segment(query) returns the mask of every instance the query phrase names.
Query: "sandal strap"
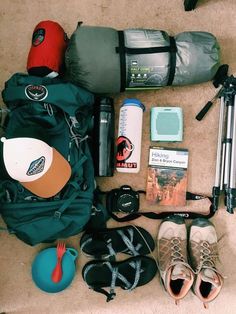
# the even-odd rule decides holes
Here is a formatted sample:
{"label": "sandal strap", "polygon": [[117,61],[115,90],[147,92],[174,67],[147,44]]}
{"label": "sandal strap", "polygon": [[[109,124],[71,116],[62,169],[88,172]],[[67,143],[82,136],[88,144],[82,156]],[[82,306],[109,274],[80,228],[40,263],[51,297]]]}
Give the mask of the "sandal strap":
{"label": "sandal strap", "polygon": [[83,252],[83,248],[87,246],[86,245],[92,242],[92,238],[89,238],[86,240],[82,243],[81,243],[80,247]]}
{"label": "sandal strap", "polygon": [[113,293],[110,289],[110,292],[108,292],[104,289],[97,287],[89,287],[92,289],[96,292],[104,294],[107,298],[106,302],[110,302],[109,301],[113,300],[116,295],[116,294],[113,290]]}
{"label": "sandal strap", "polygon": [[[139,260],[135,261],[128,264],[136,270],[133,284],[132,284],[118,271],[118,267],[112,267],[111,263],[107,261],[107,265],[110,270],[112,274],[112,279],[110,287],[110,291],[109,296],[113,295],[117,295],[115,293],[116,282],[117,278],[123,282],[124,284],[124,289],[128,291],[135,289],[138,283],[140,278],[141,268],[141,261]],[[111,300],[107,300],[107,302],[109,301]],[[114,298],[113,296],[112,300]]]}
{"label": "sandal strap", "polygon": [[114,291],[116,283],[117,278],[123,282],[124,284],[125,289],[128,290],[131,285],[131,284],[123,275],[118,272],[118,267],[112,267],[111,263],[109,262],[106,263],[106,264],[111,272],[112,274],[112,278],[111,282],[110,289]]}
{"label": "sandal strap", "polygon": [[[116,254],[116,253],[112,246],[112,239],[105,236],[104,235],[103,240],[107,241],[106,242],[106,244],[109,251],[109,255],[108,256],[114,257]],[[93,241],[93,238],[91,237],[84,241],[81,245],[81,250],[83,251],[85,246],[87,245]],[[99,257],[99,256],[100,255],[96,256]]]}
{"label": "sandal strap", "polygon": [[142,273],[141,264],[141,260],[136,260],[138,261],[132,262],[132,266],[130,262],[130,265],[136,269],[134,282],[132,286],[128,289],[130,291],[134,289],[138,284],[140,277],[141,271]]}
{"label": "sandal strap", "polygon": [[[128,233],[128,237],[123,230],[117,230],[117,232],[126,246],[127,247],[123,252],[123,253],[127,253],[136,256],[140,255],[139,251],[142,246],[141,242],[140,244],[139,242],[135,247],[133,243],[134,239],[134,229],[130,228],[127,228],[126,231]],[[93,241],[94,238],[99,239],[101,239],[106,242],[106,246],[107,246],[109,252],[107,257],[114,257],[117,253],[114,249],[112,245],[112,238],[107,235],[109,234],[106,234],[94,233],[93,236],[84,241],[81,245],[81,249],[83,252],[84,247]]]}
{"label": "sandal strap", "polygon": [[[102,264],[106,265],[111,272],[112,276],[109,292],[99,287],[94,286],[90,286],[90,288],[99,293],[101,293],[107,296],[107,302],[113,300],[116,295],[115,291],[116,283],[117,279],[118,279],[124,283],[124,289],[130,291],[134,289],[138,284],[142,270],[141,267],[141,260],[136,260],[138,261],[133,261],[128,264],[135,269],[135,273],[133,285],[118,271],[118,267],[113,267],[109,261]],[[90,265],[85,269],[84,274],[84,279],[86,282],[86,278],[88,271],[94,267],[95,266],[91,265]]]}
{"label": "sandal strap", "polygon": [[109,256],[113,257],[117,254],[116,253],[112,246],[112,240],[110,237],[107,241],[107,247],[109,251]]}
{"label": "sandal strap", "polygon": [[[123,230],[117,230],[117,232],[120,236],[127,247],[127,249],[123,251],[124,254],[124,252],[132,254],[133,256],[137,256],[140,255],[139,250],[142,246],[143,245],[139,243],[135,247],[133,243],[134,239],[134,230],[130,228],[128,228],[127,231],[129,235],[129,237],[126,235],[125,234]],[[115,256],[117,252],[113,249],[112,244],[112,239],[105,236],[104,238],[106,241],[109,252],[109,256]]]}
{"label": "sandal strap", "polygon": [[127,250],[123,251],[129,253],[130,253],[135,256],[136,256],[140,255],[139,250],[140,249],[142,245],[140,243],[135,246],[134,246],[133,242],[134,238],[134,230],[130,228],[128,228],[127,231],[129,235],[129,237],[125,235],[125,233],[121,230],[117,230],[118,233],[121,237],[123,241],[127,247]]}

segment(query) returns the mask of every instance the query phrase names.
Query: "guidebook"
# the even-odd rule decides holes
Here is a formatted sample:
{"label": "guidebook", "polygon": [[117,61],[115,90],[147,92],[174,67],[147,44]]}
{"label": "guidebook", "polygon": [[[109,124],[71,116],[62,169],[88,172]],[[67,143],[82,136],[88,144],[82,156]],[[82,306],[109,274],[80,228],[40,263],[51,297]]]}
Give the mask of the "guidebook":
{"label": "guidebook", "polygon": [[188,149],[182,149],[158,147],[152,146],[149,151],[149,162],[147,179],[146,194],[146,199],[150,204],[167,205],[178,206],[182,206],[186,205],[187,178],[188,158]]}

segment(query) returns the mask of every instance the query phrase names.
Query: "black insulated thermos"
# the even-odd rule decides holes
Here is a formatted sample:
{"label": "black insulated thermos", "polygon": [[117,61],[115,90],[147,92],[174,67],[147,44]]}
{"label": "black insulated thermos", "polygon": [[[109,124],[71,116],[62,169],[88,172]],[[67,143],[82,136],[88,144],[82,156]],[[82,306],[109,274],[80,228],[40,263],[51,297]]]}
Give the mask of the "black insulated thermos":
{"label": "black insulated thermos", "polygon": [[94,152],[93,154],[95,171],[95,176],[113,176],[114,170],[114,131],[115,127],[114,123],[114,108],[113,99],[109,97],[97,97],[95,105],[93,134],[94,146],[93,148]]}

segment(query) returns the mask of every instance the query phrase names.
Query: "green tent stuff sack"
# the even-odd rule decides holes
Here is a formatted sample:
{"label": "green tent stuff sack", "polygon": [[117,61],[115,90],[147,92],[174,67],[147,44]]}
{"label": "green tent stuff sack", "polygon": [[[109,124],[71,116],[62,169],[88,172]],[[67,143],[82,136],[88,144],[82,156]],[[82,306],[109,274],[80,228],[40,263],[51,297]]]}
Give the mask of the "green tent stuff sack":
{"label": "green tent stuff sack", "polygon": [[86,226],[98,225],[105,222],[103,206],[95,202],[95,186],[93,164],[90,152],[87,134],[93,112],[94,96],[90,93],[70,83],[55,79],[37,77],[16,73],[6,82],[2,95],[9,112],[5,120],[4,135],[7,139],[19,137],[30,137],[42,140],[55,149],[69,162],[72,172],[69,180],[63,188],[55,196],[48,198],[43,198],[35,195],[25,188],[18,182],[9,177],[3,161],[3,145],[1,141],[0,167],[0,212],[9,232],[14,234],[27,244],[32,245],[43,242],[51,242],[59,238],[65,238],[80,233]]}
{"label": "green tent stuff sack", "polygon": [[119,31],[108,27],[84,26],[79,23],[77,28],[72,35],[65,55],[65,59],[67,71],[67,79],[73,83],[83,87],[94,93],[116,93],[126,90],[154,88],[160,88],[168,85],[181,86],[205,82],[213,79],[220,65],[220,51],[218,43],[216,39],[211,33],[199,31],[195,31],[183,32],[175,36],[170,36],[164,31],[148,29],[128,29],[123,31]]}

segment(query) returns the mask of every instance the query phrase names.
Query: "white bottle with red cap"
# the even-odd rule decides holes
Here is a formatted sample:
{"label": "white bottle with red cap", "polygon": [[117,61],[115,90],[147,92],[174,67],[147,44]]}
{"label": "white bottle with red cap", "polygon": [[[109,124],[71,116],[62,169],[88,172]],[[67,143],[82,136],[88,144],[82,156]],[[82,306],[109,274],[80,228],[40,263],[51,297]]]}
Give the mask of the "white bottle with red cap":
{"label": "white bottle with red cap", "polygon": [[142,132],[142,128],[143,112],[145,109],[144,105],[137,99],[125,99],[120,109],[119,121],[118,136],[116,143],[117,152],[116,153],[116,168],[118,172],[133,173],[138,173],[140,169],[141,150]]}

